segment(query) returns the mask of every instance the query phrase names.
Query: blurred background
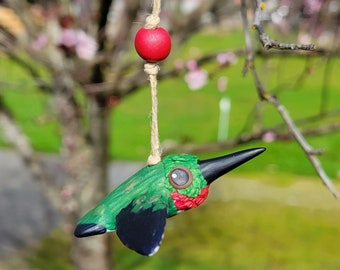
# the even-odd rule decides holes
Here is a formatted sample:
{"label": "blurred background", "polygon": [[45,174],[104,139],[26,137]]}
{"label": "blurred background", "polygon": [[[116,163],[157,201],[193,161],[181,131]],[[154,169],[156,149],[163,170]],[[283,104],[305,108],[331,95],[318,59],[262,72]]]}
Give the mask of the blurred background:
{"label": "blurred background", "polygon": [[[267,0],[261,15],[261,24],[272,39],[284,43],[316,44],[316,50],[311,52],[270,50],[263,49],[256,32],[251,27],[258,1],[186,0],[162,1],[160,25],[170,32],[172,39],[172,52],[160,65],[158,89],[160,139],[164,154],[185,152],[194,154],[203,159],[251,147],[267,147],[265,153],[215,182],[212,186],[207,202],[198,208],[167,220],[165,237],[158,253],[152,257],[143,257],[124,247],[114,233],[80,240],[73,237],[74,226],[80,217],[116,186],[144,166],[150,151],[150,120],[151,102],[148,79],[143,70],[144,63],[133,49],[134,36],[152,10],[152,0],[114,0],[110,1],[70,0],[0,0],[0,269],[274,269],[340,269],[340,259],[336,245],[340,240],[340,204],[323,185],[302,149],[294,139],[274,106],[259,99],[253,77],[244,71],[247,56],[245,34],[250,32],[250,44],[259,76],[267,91],[278,98],[285,107],[308,142],[323,153],[318,158],[339,192],[340,101],[340,34],[340,3],[336,0]],[[248,26],[244,28],[243,20],[248,20]]]}

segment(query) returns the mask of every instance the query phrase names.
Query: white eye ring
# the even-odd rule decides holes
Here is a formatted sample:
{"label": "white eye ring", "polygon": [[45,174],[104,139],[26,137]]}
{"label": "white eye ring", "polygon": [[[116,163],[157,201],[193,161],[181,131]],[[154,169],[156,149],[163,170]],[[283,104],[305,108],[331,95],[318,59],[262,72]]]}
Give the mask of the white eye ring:
{"label": "white eye ring", "polygon": [[191,171],[187,168],[183,166],[177,166],[170,171],[169,176],[169,181],[171,185],[177,189],[183,189],[187,187],[192,183],[193,177]]}

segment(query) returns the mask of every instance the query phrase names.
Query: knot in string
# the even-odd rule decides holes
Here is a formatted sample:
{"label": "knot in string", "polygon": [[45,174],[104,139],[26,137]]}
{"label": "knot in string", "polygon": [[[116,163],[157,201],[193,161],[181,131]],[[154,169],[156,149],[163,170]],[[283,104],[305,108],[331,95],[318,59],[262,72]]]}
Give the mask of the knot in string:
{"label": "knot in string", "polygon": [[[158,73],[160,69],[158,65],[155,63],[148,63],[144,64],[144,71],[148,76],[152,75],[156,76]],[[151,78],[149,78],[150,80],[151,82]]]}
{"label": "knot in string", "polygon": [[150,14],[152,15],[149,15],[146,19],[146,21],[145,28],[149,29],[156,28],[159,24],[160,23],[160,19],[158,15]]}
{"label": "knot in string", "polygon": [[161,157],[155,156],[151,154],[150,154],[147,161],[147,164],[151,166],[154,165],[158,164],[161,160]]}
{"label": "knot in string", "polygon": [[152,14],[149,15],[146,19],[146,21],[145,28],[150,29],[158,27],[160,20],[159,16],[161,7],[161,0],[154,0],[153,3],[153,7]]}

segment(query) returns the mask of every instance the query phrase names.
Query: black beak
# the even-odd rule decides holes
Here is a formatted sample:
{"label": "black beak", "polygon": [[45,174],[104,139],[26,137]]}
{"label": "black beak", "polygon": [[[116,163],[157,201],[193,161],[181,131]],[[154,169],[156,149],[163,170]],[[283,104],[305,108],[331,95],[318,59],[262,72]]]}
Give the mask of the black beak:
{"label": "black beak", "polygon": [[257,156],[266,150],[265,148],[254,148],[250,149],[241,151],[227,155],[219,157],[206,160],[202,160],[198,161],[200,168],[202,174],[209,185],[216,179],[230,171],[248,161]]}

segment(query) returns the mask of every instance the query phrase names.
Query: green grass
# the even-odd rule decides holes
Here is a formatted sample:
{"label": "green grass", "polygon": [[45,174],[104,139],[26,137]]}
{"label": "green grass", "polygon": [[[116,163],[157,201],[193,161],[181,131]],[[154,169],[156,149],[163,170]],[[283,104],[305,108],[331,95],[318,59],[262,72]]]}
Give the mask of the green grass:
{"label": "green grass", "polygon": [[[33,78],[29,77],[26,72],[4,56],[0,54],[0,93],[3,97],[5,104],[10,107],[13,118],[17,120],[21,129],[28,137],[36,150],[46,152],[57,152],[60,146],[61,141],[59,128],[51,107],[53,106],[47,98],[46,94],[37,91],[36,85]],[[47,78],[43,68],[41,68],[41,76]],[[0,145],[5,146],[6,142],[4,139],[0,141]]]}
{"label": "green grass", "polygon": [[[162,81],[159,85],[159,120],[161,141],[172,140],[179,142],[190,142],[197,143],[212,142],[216,140],[218,125],[218,104],[221,94],[216,88],[214,80],[199,91],[190,91],[182,79]],[[118,105],[111,118],[114,128],[111,134],[112,143],[110,147],[111,157],[115,159],[123,158],[129,160],[145,160],[150,150],[150,94],[148,89],[144,89],[128,97],[128,98]],[[280,100],[289,111],[293,118],[298,119],[318,114],[320,106],[321,83],[324,66],[322,61],[316,60],[311,63],[314,72],[302,86],[296,87],[295,82],[298,74],[303,71],[304,63],[301,59],[286,59],[283,66],[280,59],[275,59],[271,61],[274,67],[280,64],[280,71],[282,78],[278,81],[268,81],[268,89],[277,92],[276,85],[284,82],[288,84],[287,91],[280,93]],[[242,77],[241,72],[243,65],[242,60],[239,63],[215,75],[216,79],[219,75],[227,75],[229,79],[229,86],[226,94],[231,98],[232,105],[230,120],[230,137],[235,137],[241,132],[247,119],[254,123],[253,111],[258,99],[251,76]],[[263,171],[269,167],[282,172],[288,171],[303,175],[311,175],[316,174],[299,146],[291,140],[271,143],[258,142],[242,147],[259,146],[263,145],[269,148],[262,159],[257,159],[256,164],[240,169]],[[331,134],[307,139],[314,147],[325,149],[325,154],[320,158],[332,177],[337,177],[339,158],[337,149],[340,143],[339,137],[335,134]],[[329,83],[330,91],[329,109],[339,109],[340,87],[336,75],[340,70],[340,66],[333,69]],[[282,124],[282,119],[273,106],[264,102],[262,112],[262,124],[266,127]],[[322,121],[315,121],[311,123],[298,125],[301,128],[318,127]],[[340,122],[339,116],[326,118],[324,122]],[[263,64],[259,60],[259,71]],[[271,70],[274,76],[276,70]],[[208,153],[211,157],[215,153]]]}
{"label": "green grass", "polygon": [[14,118],[19,120],[21,129],[29,138],[34,148],[39,151],[58,152],[60,144],[60,133],[57,122],[52,112],[48,107],[47,100],[45,95],[35,91],[25,90],[21,91],[10,91],[6,92],[4,100],[7,104],[12,104],[11,109]]}

